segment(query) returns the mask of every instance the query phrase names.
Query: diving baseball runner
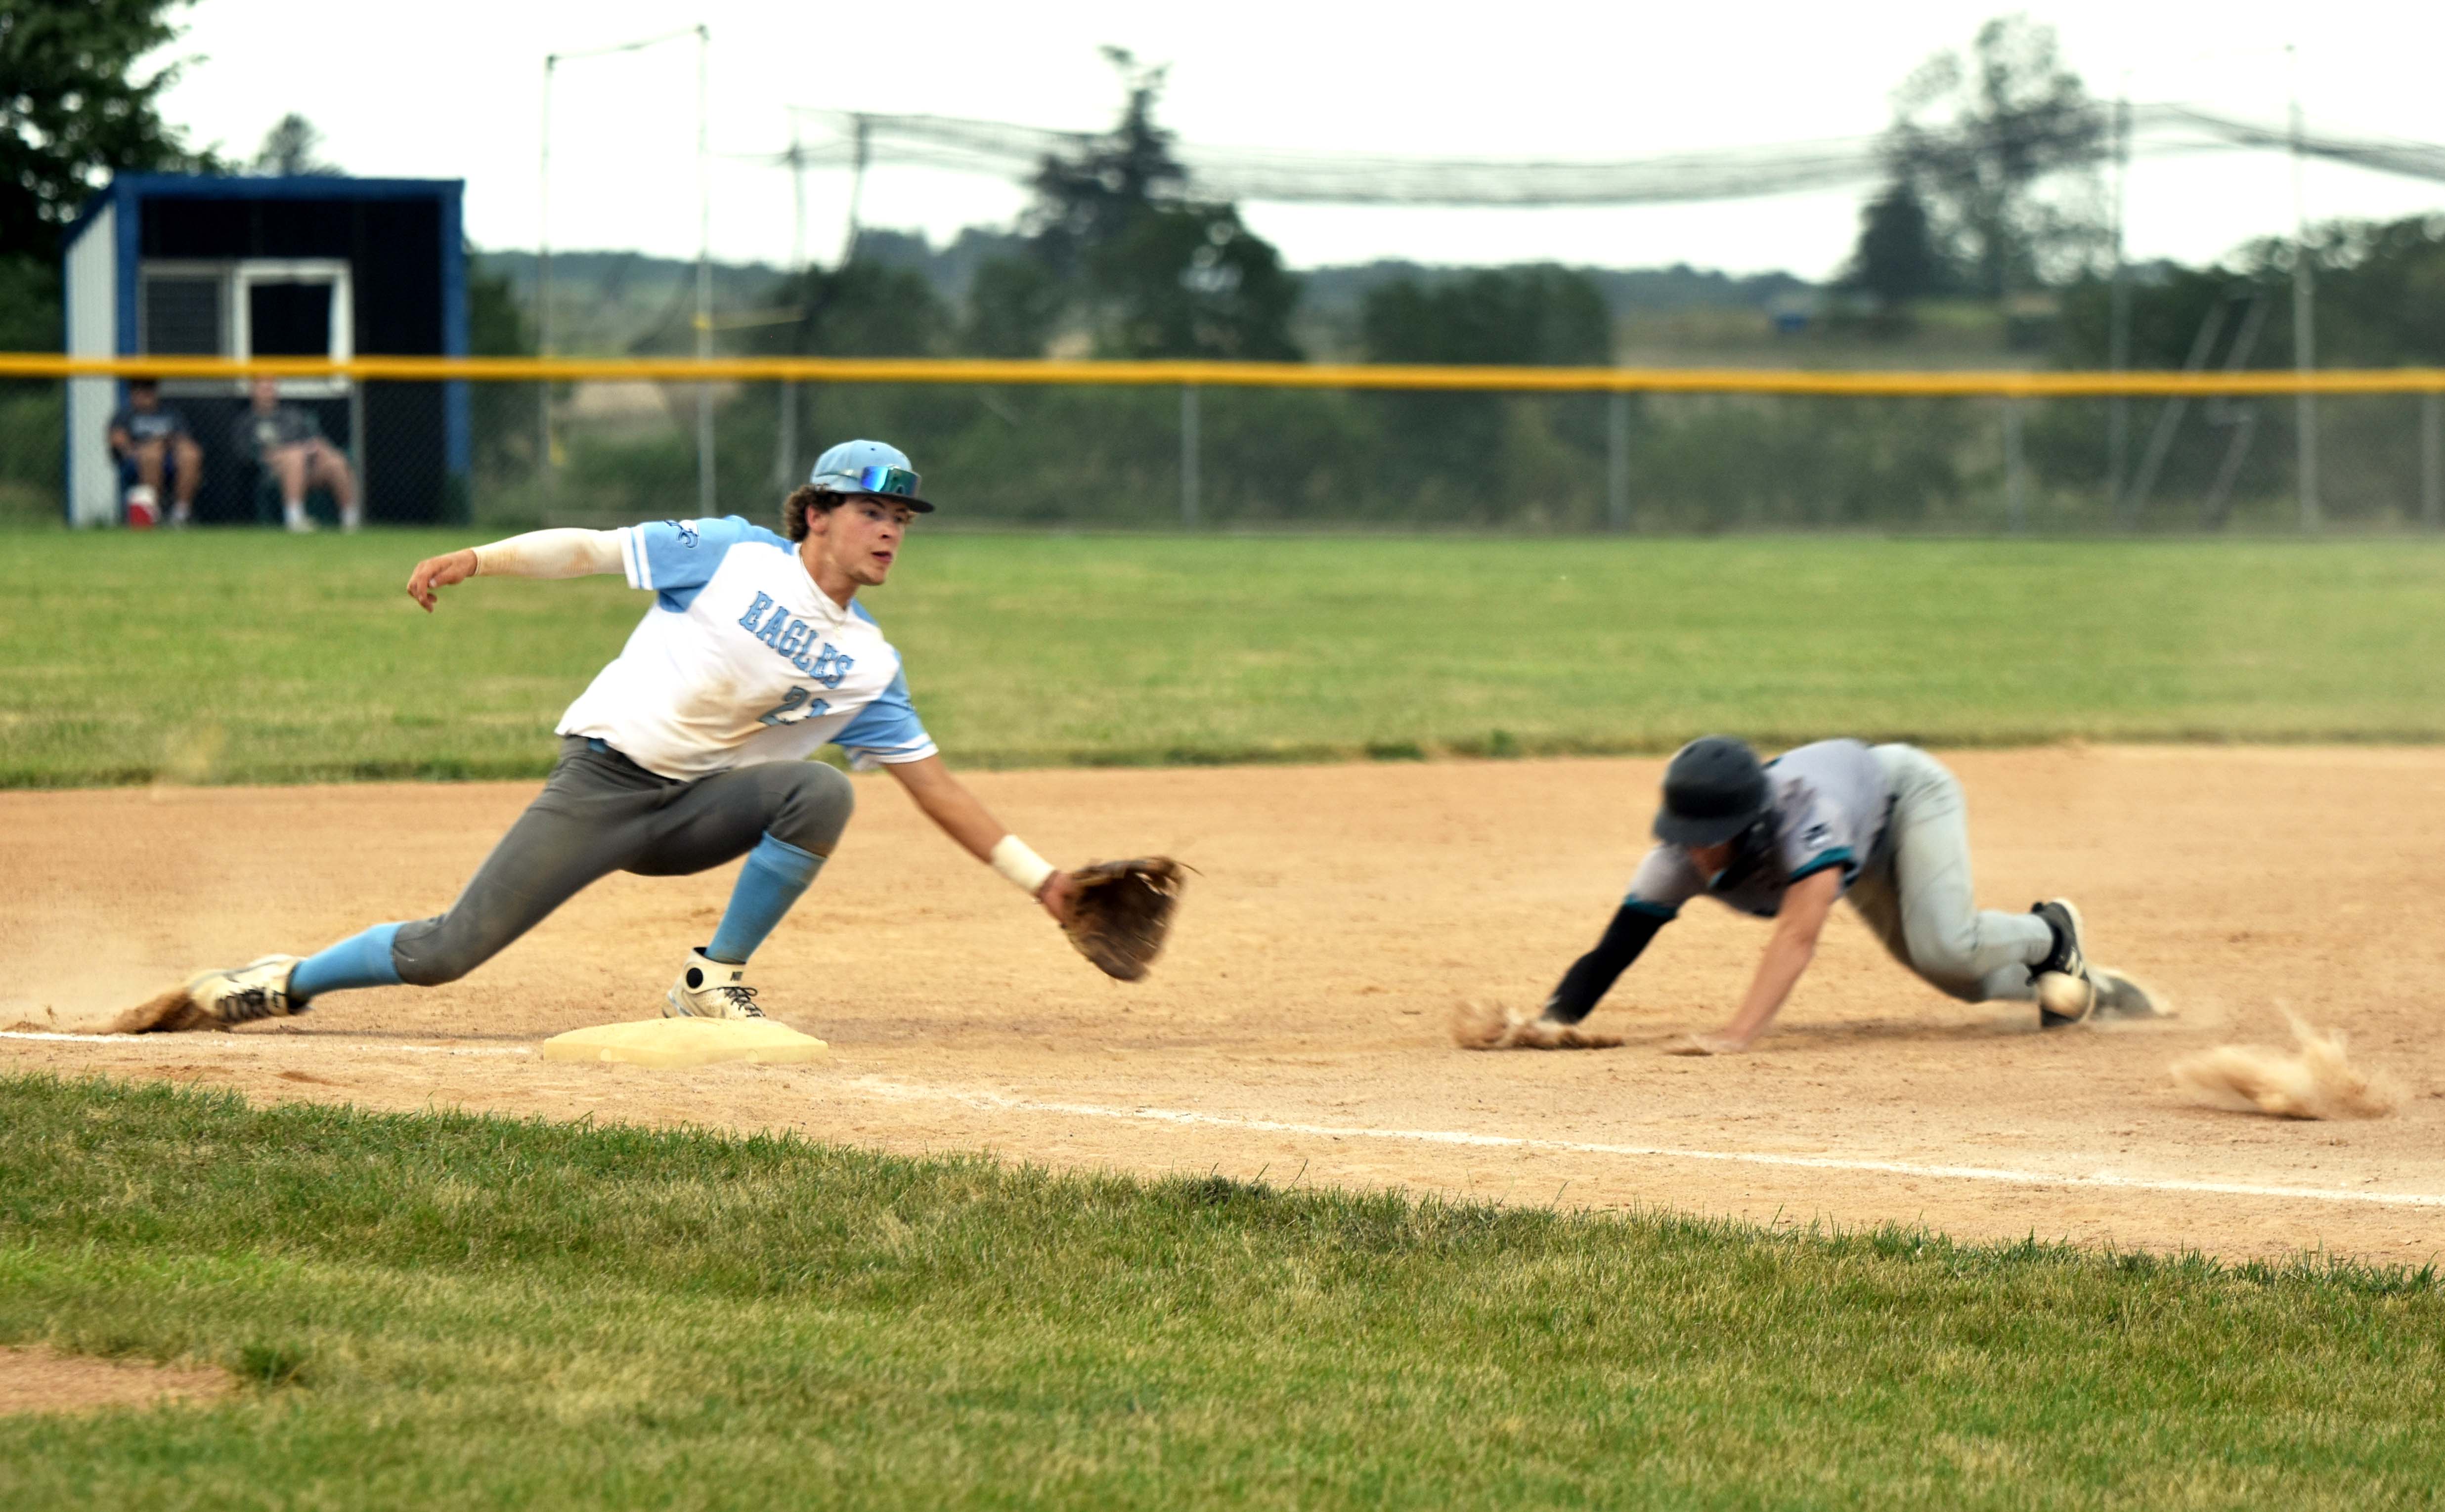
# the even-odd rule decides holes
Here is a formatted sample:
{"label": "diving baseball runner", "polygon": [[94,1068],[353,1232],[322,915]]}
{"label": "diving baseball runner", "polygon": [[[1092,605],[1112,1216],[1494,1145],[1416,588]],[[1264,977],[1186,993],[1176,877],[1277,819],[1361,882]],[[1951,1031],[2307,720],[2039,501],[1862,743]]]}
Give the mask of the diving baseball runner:
{"label": "diving baseball runner", "polygon": [[840,746],[861,771],[881,765],[951,838],[1035,899],[1057,923],[1071,924],[1079,884],[1006,831],[947,769],[914,710],[900,656],[855,595],[887,580],[914,514],[931,512],[906,456],[884,443],[857,439],[830,448],[782,507],[779,534],[736,517],[658,522],[611,531],[545,530],[429,559],[415,567],[406,591],[430,613],[439,589],[479,574],[552,579],[616,572],[655,598],[625,646],[560,719],[560,756],[545,786],[446,912],[418,922],[379,924],[306,959],[272,954],[235,969],[208,972],[135,1013],[123,1029],[214,1028],[300,1013],[329,992],[391,984],[438,985],[466,976],[596,879],[619,869],[650,876],[692,874],[747,857],[711,942],[690,951],[663,1005],[664,1017],[762,1017],[746,968],[755,951],[818,875],[851,815],[853,785],[839,770],[805,759],[828,742]]}
{"label": "diving baseball runner", "polygon": [[1684,903],[1704,895],[1777,924],[1741,1007],[1721,1030],[1691,1037],[1680,1054],[1725,1054],[1745,1049],[1766,1030],[1810,962],[1832,905],[1844,895],[1895,959],[1930,984],[1963,1001],[2038,1000],[2044,1028],[2076,1024],[2093,1013],[2144,1017],[2160,1012],[2152,995],[2128,977],[2087,961],[2080,912],[2064,899],[2040,903],[2025,915],[1977,909],[1974,903],[1964,797],[1958,781],[1934,758],[1912,746],[1833,739],[1801,746],[1764,765],[1744,741],[1713,736],[1688,744],[1668,766],[1651,849],[1601,942],[1571,967],[1542,1010],[1545,1024],[1573,1026],[1584,1018]]}

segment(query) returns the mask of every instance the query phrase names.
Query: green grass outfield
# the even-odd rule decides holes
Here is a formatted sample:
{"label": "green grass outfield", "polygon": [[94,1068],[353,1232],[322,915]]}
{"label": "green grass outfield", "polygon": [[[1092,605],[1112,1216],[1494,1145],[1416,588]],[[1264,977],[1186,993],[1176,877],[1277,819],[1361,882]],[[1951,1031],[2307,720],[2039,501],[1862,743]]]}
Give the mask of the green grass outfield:
{"label": "green grass outfield", "polygon": [[[868,600],[906,656],[920,710],[955,762],[972,765],[1189,762],[1664,750],[1709,729],[1784,743],[1834,733],[1988,745],[2064,738],[2430,741],[2445,737],[2445,542],[2424,539],[2167,541],[1883,540],[1850,537],[1665,539],[926,535],[922,525],[892,584]],[[615,580],[471,583],[427,619],[400,591],[415,560],[472,538],[425,532],[308,537],[219,531],[178,534],[0,532],[0,785],[537,775],[548,768],[555,717],[619,646],[647,601]]]}
{"label": "green grass outfield", "polygon": [[2362,1507],[2434,1503],[2445,1468],[2445,1289],[2433,1273],[2312,1265],[2232,1268],[2025,1245],[1973,1248],[1899,1231],[1832,1238],[1204,1181],[1054,1175],[974,1159],[916,1160],[789,1141],[295,1106],[252,1110],[233,1094],[30,1076],[0,1079],[0,1341],[229,1366],[248,1384],[220,1406],[0,1420],[0,1501],[16,1507],[1455,1506]]}

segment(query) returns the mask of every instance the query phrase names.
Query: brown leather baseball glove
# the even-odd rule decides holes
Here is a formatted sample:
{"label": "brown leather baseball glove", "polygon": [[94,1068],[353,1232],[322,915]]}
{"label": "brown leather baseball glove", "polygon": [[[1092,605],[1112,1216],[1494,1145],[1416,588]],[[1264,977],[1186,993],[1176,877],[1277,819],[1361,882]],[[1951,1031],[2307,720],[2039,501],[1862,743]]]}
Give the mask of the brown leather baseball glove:
{"label": "brown leather baseball glove", "polygon": [[1158,856],[1090,864],[1072,872],[1075,889],[1065,932],[1073,944],[1094,965],[1115,979],[1131,981],[1142,980],[1165,945],[1187,868],[1172,858]]}

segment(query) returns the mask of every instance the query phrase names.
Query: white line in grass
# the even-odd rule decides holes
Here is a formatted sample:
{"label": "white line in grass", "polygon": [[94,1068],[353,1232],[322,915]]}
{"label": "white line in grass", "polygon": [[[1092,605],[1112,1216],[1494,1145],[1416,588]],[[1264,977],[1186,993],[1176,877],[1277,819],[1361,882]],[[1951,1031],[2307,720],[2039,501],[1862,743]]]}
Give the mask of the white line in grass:
{"label": "white line in grass", "polygon": [[499,1046],[433,1045],[341,1039],[327,1036],[255,1035],[124,1035],[27,1031],[0,1031],[0,1039],[61,1042],[106,1046],[141,1046],[188,1052],[201,1050],[259,1048],[275,1045],[308,1046],[322,1054],[337,1049],[456,1055],[532,1055],[531,1045]]}
{"label": "white line in grass", "polygon": [[987,1092],[918,1086],[864,1076],[845,1085],[893,1100],[951,1102],[988,1111],[1019,1111],[1122,1121],[1242,1129],[1251,1131],[1496,1148],[1553,1151],[1803,1169],[1850,1171],[1999,1184],[2247,1197],[2445,1209],[2445,1195],[2361,1191],[2120,1175],[2113,1172],[2063,1173],[2000,1167],[1922,1165],[1904,1162],[1582,1142],[1444,1130],[1330,1126],[1172,1110],[1038,1101]]}
{"label": "white line in grass", "polygon": [[[1555,1140],[1460,1131],[1322,1125],[1153,1108],[1052,1102],[951,1088],[919,1086],[868,1076],[837,1084],[890,1100],[948,1102],[985,1111],[1009,1111],[1298,1135],[1756,1166],[1782,1168],[1847,1171],[1994,1184],[2244,1197],[2398,1207],[2445,1208],[2445,1195],[2362,1191],[2122,1175],[2109,1171],[2064,1173],[2001,1167],[1923,1165],[1905,1162]],[[335,1040],[325,1036],[120,1036],[0,1030],[0,1039],[166,1047],[175,1043],[178,1051],[282,1044],[310,1047],[321,1054],[340,1049],[455,1055],[532,1055],[531,1046],[452,1046]]]}

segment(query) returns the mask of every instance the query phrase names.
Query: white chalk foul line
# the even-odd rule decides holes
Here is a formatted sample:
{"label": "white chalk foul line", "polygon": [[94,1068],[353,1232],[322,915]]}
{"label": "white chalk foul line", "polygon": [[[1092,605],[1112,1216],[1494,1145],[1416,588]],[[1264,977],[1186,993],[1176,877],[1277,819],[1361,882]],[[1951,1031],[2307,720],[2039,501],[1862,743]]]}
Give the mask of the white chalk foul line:
{"label": "white chalk foul line", "polygon": [[1039,1101],[987,1092],[911,1085],[863,1076],[846,1085],[889,1099],[956,1103],[981,1111],[1032,1112],[1110,1120],[1241,1129],[1252,1131],[1495,1148],[1551,1151],[1804,1169],[1848,1171],[1999,1184],[2231,1196],[2408,1207],[2445,1208],[2445,1195],[2375,1192],[2128,1176],[2109,1172],[2063,1173],[1999,1167],[1923,1165],[1904,1162],[1554,1140],[1460,1131],[1331,1126],[1171,1110]]}
{"label": "white chalk foul line", "polygon": [[104,1046],[122,1045],[190,1051],[211,1049],[257,1049],[272,1045],[301,1045],[325,1053],[336,1049],[452,1055],[532,1055],[532,1046],[495,1046],[434,1045],[340,1039],[323,1036],[245,1035],[121,1035],[28,1031],[0,1031],[0,1039],[61,1042]]}
{"label": "white chalk foul line", "polygon": [[[2445,1208],[2445,1195],[2377,1192],[2120,1175],[2110,1171],[2062,1173],[2001,1167],[1925,1165],[1904,1162],[1542,1139],[1461,1131],[1320,1125],[1171,1110],[1043,1101],[960,1089],[918,1086],[868,1076],[837,1084],[891,1100],[946,1102],[986,1111],[1016,1111],[1120,1121],[1462,1147],[1550,1151],[1803,1169],[1847,1171],[2007,1185],[2230,1196],[2398,1207]],[[457,1046],[307,1039],[301,1036],[98,1036],[53,1032],[0,1031],[0,1039],[70,1042],[92,1045],[176,1046],[184,1050],[307,1043],[321,1051],[339,1049],[457,1055],[532,1055],[528,1046]]]}

